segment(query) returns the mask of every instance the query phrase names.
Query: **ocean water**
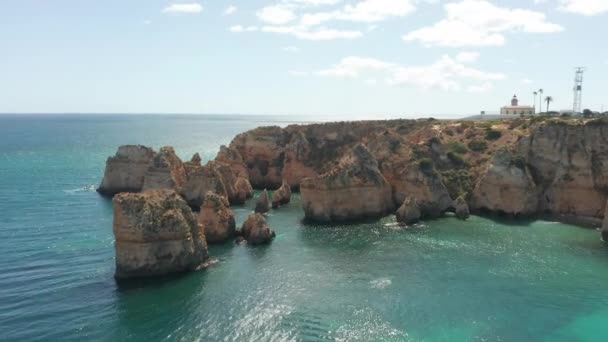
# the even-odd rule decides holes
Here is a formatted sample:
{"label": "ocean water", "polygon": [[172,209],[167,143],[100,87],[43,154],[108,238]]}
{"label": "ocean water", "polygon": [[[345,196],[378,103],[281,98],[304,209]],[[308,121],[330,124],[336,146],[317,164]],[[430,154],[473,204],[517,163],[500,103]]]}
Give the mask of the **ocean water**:
{"label": "ocean water", "polygon": [[[220,144],[227,144],[236,133],[261,125],[289,123],[275,117],[206,116],[32,116],[0,115],[0,341],[445,341],[608,341],[608,247],[599,238],[598,231],[547,221],[513,221],[474,216],[465,223],[450,217],[429,221],[407,230],[399,227],[393,217],[351,225],[305,225],[298,195],[286,206],[269,214],[269,223],[278,235],[271,245],[258,247],[238,246],[231,243],[210,247],[210,253],[221,261],[208,270],[175,277],[117,285],[112,277],[114,272],[111,200],[99,196],[93,189],[101,180],[106,156],[113,154],[119,144],[136,143],[154,146],[173,145],[183,159],[198,151],[205,160],[213,158]],[[239,225],[254,206],[251,202],[235,209]]]}

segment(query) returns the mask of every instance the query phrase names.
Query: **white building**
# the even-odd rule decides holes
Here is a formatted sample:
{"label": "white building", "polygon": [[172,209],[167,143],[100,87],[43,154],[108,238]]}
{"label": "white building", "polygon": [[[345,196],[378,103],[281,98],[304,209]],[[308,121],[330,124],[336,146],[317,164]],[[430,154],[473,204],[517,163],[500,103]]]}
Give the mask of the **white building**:
{"label": "white building", "polygon": [[511,105],[502,107],[500,111],[501,115],[531,115],[535,114],[535,109],[533,106],[523,105],[519,105],[518,100],[516,95],[514,95],[511,101]]}

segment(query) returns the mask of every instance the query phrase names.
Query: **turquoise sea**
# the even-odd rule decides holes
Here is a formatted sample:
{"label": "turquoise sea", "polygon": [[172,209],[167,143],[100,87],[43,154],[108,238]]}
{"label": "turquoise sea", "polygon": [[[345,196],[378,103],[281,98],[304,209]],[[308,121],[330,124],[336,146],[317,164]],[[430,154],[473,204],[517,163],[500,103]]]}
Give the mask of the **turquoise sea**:
{"label": "turquoise sea", "polygon": [[[227,144],[236,133],[261,125],[290,123],[278,117],[222,116],[99,115],[1,115],[0,124],[0,340],[7,341],[604,341],[608,340],[608,245],[600,241],[598,231],[547,221],[517,221],[475,216],[465,223],[449,217],[423,223],[411,229],[401,229],[392,217],[351,225],[314,225],[302,223],[303,214],[297,194],[290,205],[270,213],[268,222],[278,235],[271,245],[259,247],[238,246],[231,243],[210,247],[210,253],[221,261],[208,270],[177,277],[117,285],[113,278],[114,269],[111,201],[94,192],[103,174],[105,160],[120,144],[173,145],[183,159],[198,151],[205,160],[213,158],[220,144]],[[239,224],[252,209],[253,202],[234,209]]]}

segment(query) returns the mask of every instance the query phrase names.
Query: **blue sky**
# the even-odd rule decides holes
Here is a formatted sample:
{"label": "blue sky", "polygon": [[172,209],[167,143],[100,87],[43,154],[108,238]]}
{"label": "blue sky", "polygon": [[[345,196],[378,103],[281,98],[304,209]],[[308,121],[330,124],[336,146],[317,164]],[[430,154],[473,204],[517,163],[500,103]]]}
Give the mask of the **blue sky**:
{"label": "blue sky", "polygon": [[542,88],[556,100],[550,106],[556,110],[572,108],[572,87],[575,66],[586,66],[583,107],[608,110],[608,99],[605,90],[608,73],[608,0],[523,0],[501,1],[464,0],[450,1],[428,0],[204,0],[198,1],[126,0],[4,0],[0,5],[0,112],[139,113],[286,114],[347,118],[436,116],[445,117],[477,113],[481,110],[496,111],[516,92],[524,104],[533,102],[532,91]]}

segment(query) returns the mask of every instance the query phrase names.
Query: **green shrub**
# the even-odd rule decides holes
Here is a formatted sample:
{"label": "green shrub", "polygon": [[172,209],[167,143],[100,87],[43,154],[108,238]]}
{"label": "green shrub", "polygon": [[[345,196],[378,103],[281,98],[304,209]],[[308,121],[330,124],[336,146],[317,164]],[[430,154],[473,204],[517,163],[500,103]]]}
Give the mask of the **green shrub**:
{"label": "green shrub", "polygon": [[468,145],[469,149],[475,152],[483,152],[487,150],[487,144],[485,141],[477,140],[473,140],[468,143]]}
{"label": "green shrub", "polygon": [[410,158],[410,160],[415,161],[417,161],[428,156],[426,150],[422,147],[418,145],[413,145],[411,149]]}
{"label": "green shrub", "polygon": [[487,129],[485,133],[485,137],[487,141],[488,140],[494,141],[499,139],[502,135],[503,134],[499,131],[491,129]]}
{"label": "green shrub", "polygon": [[428,141],[428,145],[430,146],[434,144],[441,144],[441,139],[439,137],[435,136],[431,137]]}
{"label": "green shrub", "polygon": [[465,145],[457,141],[451,141],[447,143],[448,148],[455,153],[464,154],[468,152],[468,150]]}
{"label": "green shrub", "polygon": [[466,162],[461,155],[455,152],[451,151],[447,153],[448,160],[449,159],[455,166],[460,168],[466,166],[467,164]]}
{"label": "green shrub", "polygon": [[472,175],[465,169],[459,169],[457,170],[445,170],[440,172],[443,182],[445,185],[451,198],[458,198],[460,195],[465,197],[472,192],[474,184]]}
{"label": "green shrub", "polygon": [[455,135],[454,134],[454,131],[451,129],[445,129],[444,131],[446,135],[451,136]]}
{"label": "green shrub", "polygon": [[419,167],[422,172],[428,175],[432,174],[434,170],[434,165],[432,159],[428,158],[423,158],[419,160]]}

